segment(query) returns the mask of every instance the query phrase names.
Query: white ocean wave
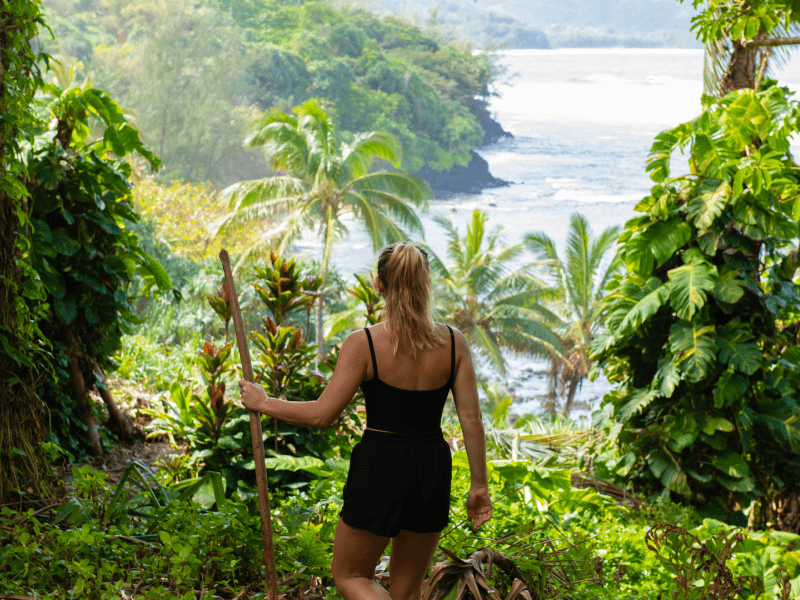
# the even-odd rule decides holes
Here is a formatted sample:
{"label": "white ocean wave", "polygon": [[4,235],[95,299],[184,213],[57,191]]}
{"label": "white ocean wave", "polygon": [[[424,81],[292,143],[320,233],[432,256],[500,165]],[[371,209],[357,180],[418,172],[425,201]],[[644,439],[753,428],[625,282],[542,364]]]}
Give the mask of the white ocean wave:
{"label": "white ocean wave", "polygon": [[572,201],[584,203],[625,203],[642,199],[642,193],[614,194],[596,194],[582,190],[568,189],[561,189],[554,195],[554,200],[561,201]]}
{"label": "white ocean wave", "polygon": [[575,183],[579,180],[571,178],[566,178],[548,177],[544,179],[546,183],[556,184],[558,185],[570,183]]}
{"label": "white ocean wave", "polygon": [[584,81],[593,83],[623,85],[635,83],[633,80],[625,79],[612,75],[603,73],[587,75],[583,80]]}

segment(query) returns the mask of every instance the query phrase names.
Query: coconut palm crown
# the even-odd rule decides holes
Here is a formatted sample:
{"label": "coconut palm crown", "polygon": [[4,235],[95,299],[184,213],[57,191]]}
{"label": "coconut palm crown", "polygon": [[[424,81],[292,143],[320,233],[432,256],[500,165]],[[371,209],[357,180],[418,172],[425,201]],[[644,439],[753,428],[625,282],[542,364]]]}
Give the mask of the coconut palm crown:
{"label": "coconut palm crown", "polygon": [[545,284],[531,275],[527,269],[511,270],[509,263],[523,251],[522,245],[503,246],[499,239],[501,228],[486,232],[487,215],[476,208],[464,238],[460,237],[456,228],[445,217],[437,216],[433,219],[447,231],[449,239],[446,250],[447,265],[431,251],[431,269],[439,284],[437,303],[439,312],[461,330],[476,353],[488,359],[501,373],[505,374],[505,363],[501,348],[543,356],[561,355],[561,344],[559,338],[546,324],[551,321],[557,321],[557,317],[539,303],[540,291],[546,288]]}
{"label": "coconut palm crown", "polygon": [[572,410],[576,391],[580,383],[590,372],[589,346],[602,323],[603,299],[606,286],[619,264],[616,256],[604,264],[604,258],[613,247],[619,234],[619,227],[606,228],[598,237],[593,237],[589,224],[583,215],[576,213],[571,216],[567,239],[566,262],[559,257],[553,240],[543,232],[526,233],[523,244],[539,259],[533,266],[545,270],[551,279],[553,296],[553,311],[559,318],[552,326],[561,338],[564,350],[564,357],[552,355],[550,374],[551,381],[547,408],[554,413],[556,408],[556,392],[560,378],[565,388],[565,401],[562,412],[566,416]]}
{"label": "coconut palm crown", "polygon": [[[282,255],[294,241],[311,232],[316,232],[323,242],[322,265],[323,291],[327,283],[329,265],[334,244],[349,233],[341,217],[351,214],[371,235],[374,251],[378,251],[382,245],[408,239],[409,234],[423,234],[423,228],[414,208],[426,209],[431,193],[427,184],[416,177],[397,171],[368,172],[374,158],[384,159],[397,168],[401,165],[401,146],[391,134],[376,131],[356,134],[351,143],[343,143],[338,136],[334,121],[317,100],[310,99],[288,114],[273,109],[264,116],[246,143],[251,147],[262,146],[269,157],[270,166],[280,174],[262,179],[236,183],[222,192],[229,202],[229,212],[210,227],[214,236],[236,223],[266,221],[270,226],[242,260],[268,249]],[[320,357],[323,352],[322,320],[324,295],[320,295],[317,311],[317,341]]]}

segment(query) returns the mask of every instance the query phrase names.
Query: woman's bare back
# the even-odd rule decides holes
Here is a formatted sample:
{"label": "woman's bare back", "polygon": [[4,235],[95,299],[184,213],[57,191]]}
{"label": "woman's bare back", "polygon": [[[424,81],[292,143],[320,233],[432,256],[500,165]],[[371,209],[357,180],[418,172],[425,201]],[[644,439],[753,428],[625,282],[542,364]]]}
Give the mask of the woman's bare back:
{"label": "woman's bare back", "polygon": [[[384,383],[397,388],[408,390],[433,390],[443,387],[448,381],[451,375],[451,340],[447,327],[441,323],[436,324],[442,333],[443,344],[438,347],[423,350],[414,357],[400,350],[395,354],[391,337],[384,324],[382,323],[369,329],[372,337],[378,369],[378,379]],[[372,380],[375,376],[373,366],[370,360],[367,365],[365,380]]]}

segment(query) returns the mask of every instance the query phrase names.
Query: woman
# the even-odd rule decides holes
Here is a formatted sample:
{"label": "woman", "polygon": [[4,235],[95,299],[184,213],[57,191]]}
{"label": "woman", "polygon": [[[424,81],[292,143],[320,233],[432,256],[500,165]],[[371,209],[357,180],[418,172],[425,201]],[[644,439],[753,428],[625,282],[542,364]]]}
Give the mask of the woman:
{"label": "woman", "polygon": [[335,586],[347,600],[388,600],[389,594],[373,581],[374,569],[391,537],[393,541],[389,566],[391,600],[419,600],[422,582],[449,514],[451,455],[439,425],[448,392],[452,389],[470,466],[472,484],[467,499],[467,512],[475,530],[493,515],[487,484],[484,433],[479,406],[475,374],[466,340],[459,331],[433,321],[430,309],[431,282],[426,252],[417,245],[403,242],[385,247],[379,257],[374,287],[386,300],[385,322],[353,333],[343,342],[334,373],[317,402],[290,402],[267,397],[262,386],[240,381],[244,407],[301,426],[328,427],[337,419],[360,386],[364,392],[368,423],[361,441],[354,447],[334,544],[332,570]]}

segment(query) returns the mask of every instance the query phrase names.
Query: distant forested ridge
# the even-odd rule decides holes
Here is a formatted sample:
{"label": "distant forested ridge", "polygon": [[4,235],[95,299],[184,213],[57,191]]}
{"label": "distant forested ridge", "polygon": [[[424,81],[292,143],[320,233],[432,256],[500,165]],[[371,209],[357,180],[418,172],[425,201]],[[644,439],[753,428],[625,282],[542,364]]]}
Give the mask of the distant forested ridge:
{"label": "distant forested ridge", "polygon": [[478,48],[491,47],[506,49],[592,48],[624,47],[635,48],[696,48],[701,47],[689,29],[694,10],[689,3],[680,4],[670,0],[543,0],[534,2],[527,0],[342,0],[374,8],[386,14],[403,15],[416,22],[443,25],[453,37],[468,40]]}
{"label": "distant forested ridge", "polygon": [[487,109],[492,87],[501,72],[490,54],[475,51],[468,45],[447,43],[435,28],[419,28],[396,16],[381,17],[356,6],[336,8],[326,1],[299,2],[292,0],[46,0],[47,19],[56,37],[47,47],[66,67],[76,60],[82,63],[72,74],[66,68],[60,76],[106,89],[135,117],[147,145],[164,160],[161,178],[210,182],[220,185],[267,175],[267,165],[259,152],[242,147],[250,125],[260,113],[273,109],[287,111],[313,96],[326,100],[345,137],[360,131],[383,130],[397,135],[404,150],[402,169],[437,173],[469,165],[487,134],[481,124],[489,118]]}

